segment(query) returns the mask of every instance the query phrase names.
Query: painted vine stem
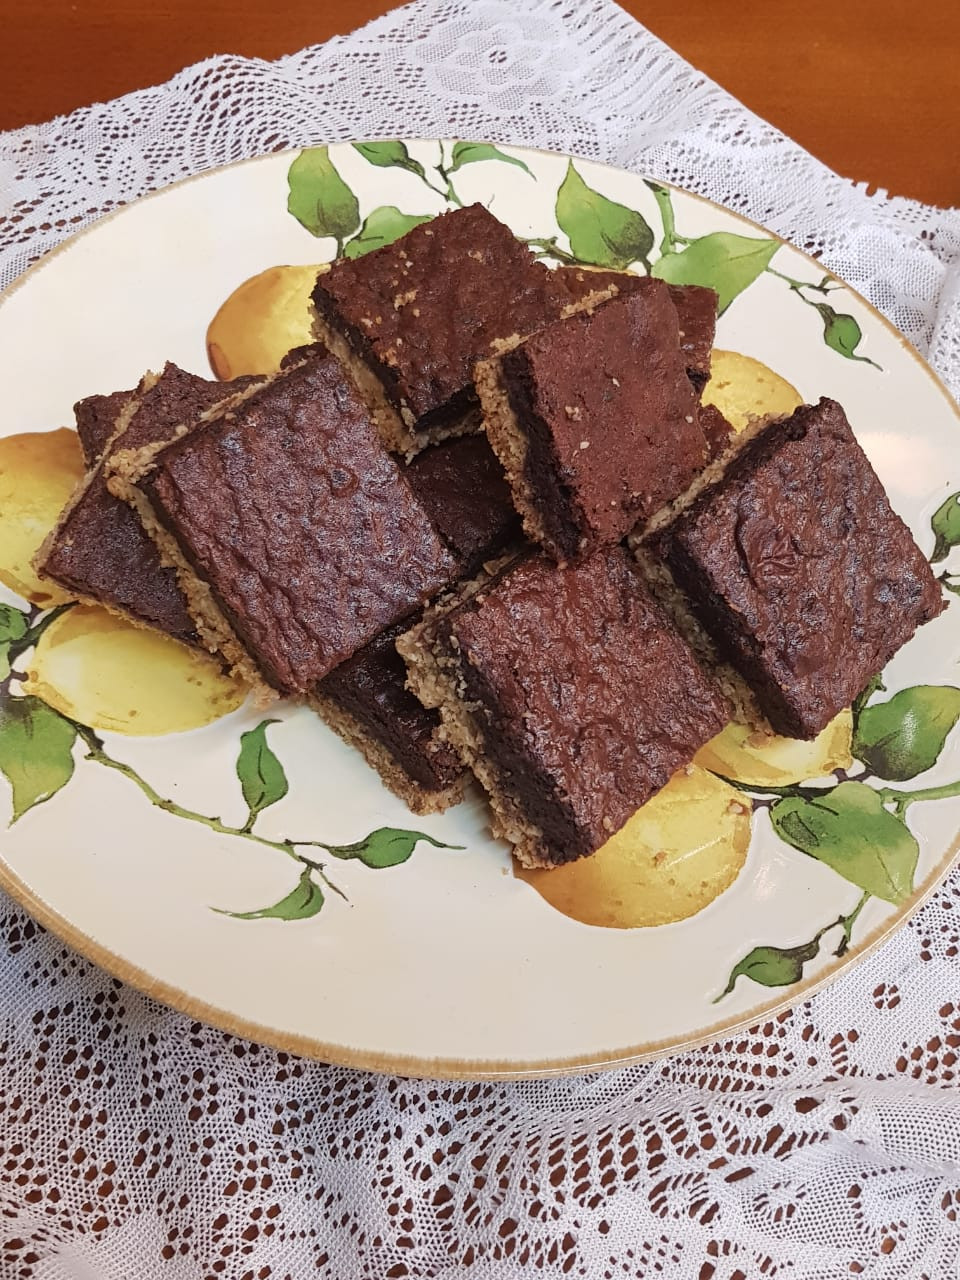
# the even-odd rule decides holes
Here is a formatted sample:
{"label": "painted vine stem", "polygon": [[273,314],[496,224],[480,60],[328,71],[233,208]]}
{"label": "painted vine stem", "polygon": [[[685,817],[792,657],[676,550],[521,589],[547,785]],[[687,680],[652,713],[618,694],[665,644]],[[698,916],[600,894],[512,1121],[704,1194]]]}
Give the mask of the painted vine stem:
{"label": "painted vine stem", "polygon": [[[639,269],[671,283],[704,285],[716,290],[720,315],[764,273],[783,281],[795,297],[818,314],[824,344],[843,358],[881,367],[859,350],[864,335],[854,316],[836,310],[826,297],[844,286],[827,273],[810,282],[790,277],[770,264],[782,245],[780,239],[716,232],[693,238],[678,232],[671,189],[647,180],[660,219],[659,245],[651,224],[640,211],[621,204],[589,186],[571,159],[555,196],[554,213],[558,231],[526,240],[536,256],[565,264],[616,270]],[[290,166],[288,210],[314,237],[334,239],[337,257],[355,258],[394,241],[417,225],[435,216],[435,211],[404,212],[394,205],[377,206],[362,221],[357,196],[334,164],[326,146],[303,150]],[[508,164],[522,170],[534,183],[538,179],[523,160],[490,143],[439,143],[437,158],[430,166],[411,156],[406,143],[396,139],[352,144],[353,150],[374,167],[407,172],[450,209],[464,206],[453,179],[464,167],[482,162]]]}
{"label": "painted vine stem", "polygon": [[420,842],[440,848],[454,848],[422,832],[388,827],[377,828],[356,842],[341,844],[296,837],[269,838],[254,829],[259,816],[287,796],[289,786],[285,770],[267,738],[267,729],[278,721],[266,719],[242,735],[235,770],[246,809],[244,820],[238,824],[195,810],[161,794],[134,766],[112,755],[95,729],[63,714],[38,697],[18,689],[25,676],[15,665],[36,646],[47,627],[71,605],[44,611],[34,608],[25,611],[0,603],[0,770],[12,788],[13,822],[54,797],[74,777],[78,742],[84,749],[82,759],[127,779],[154,807],[175,818],[198,824],[217,834],[243,840],[284,855],[295,863],[300,871],[293,888],[278,901],[263,907],[240,911],[212,908],[237,919],[301,920],[317,915],[325,903],[325,889],[346,901],[346,895],[328,873],[328,863],[311,851],[321,851],[328,859],[359,862],[376,871],[406,863]]}

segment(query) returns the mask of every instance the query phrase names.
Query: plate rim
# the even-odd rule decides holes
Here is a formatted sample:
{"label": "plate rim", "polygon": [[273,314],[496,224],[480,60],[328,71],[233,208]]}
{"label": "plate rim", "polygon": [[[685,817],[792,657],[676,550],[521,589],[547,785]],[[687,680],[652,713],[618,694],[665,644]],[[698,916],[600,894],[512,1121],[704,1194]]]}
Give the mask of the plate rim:
{"label": "plate rim", "polygon": [[[182,1014],[222,1031],[298,1056],[349,1068],[416,1079],[500,1081],[558,1077],[617,1069],[700,1048],[799,1006],[852,968],[866,961],[895,932],[905,925],[945,882],[960,852],[960,831],[925,881],[895,913],[815,976],[791,985],[788,994],[773,1003],[767,1002],[692,1033],[589,1054],[517,1062],[493,1059],[433,1058],[360,1049],[347,1045],[329,1044],[312,1036],[280,1031],[211,1004],[129,962],[87,934],[38,895],[10,866],[0,846],[0,887],[39,924],[107,974]],[[77,242],[134,207],[182,187],[238,168],[297,154],[311,147],[295,146],[233,161],[175,180],[107,212],[44,253],[0,292],[0,308],[23,287],[31,276]],[[697,192],[657,178],[659,184],[722,212],[789,247],[821,272],[839,282],[883,326],[937,388],[960,428],[960,407],[936,371],[882,312],[822,262],[766,226]],[[569,158],[642,180],[645,174],[567,151],[517,145],[499,141],[517,153]],[[399,139],[385,135],[314,143],[310,146],[350,146],[356,143]],[[423,138],[407,134],[400,142],[489,142],[489,139]]]}

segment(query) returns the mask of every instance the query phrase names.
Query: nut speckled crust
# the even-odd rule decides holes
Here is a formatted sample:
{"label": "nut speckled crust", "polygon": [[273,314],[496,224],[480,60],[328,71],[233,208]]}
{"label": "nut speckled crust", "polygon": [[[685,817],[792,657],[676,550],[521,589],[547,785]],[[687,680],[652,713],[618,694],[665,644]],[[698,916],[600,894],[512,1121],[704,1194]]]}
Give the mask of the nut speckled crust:
{"label": "nut speckled crust", "polygon": [[208,584],[232,629],[271,686],[283,693],[303,693],[383,629],[414,611],[450,580],[456,565],[395,462],[383,449],[363,403],[334,357],[324,354],[281,374],[229,412],[201,426],[163,451],[141,484],[158,519],[175,538],[198,579]]}
{"label": "nut speckled crust", "polygon": [[726,723],[726,703],[694,659],[692,651],[648,593],[633,562],[619,546],[576,566],[558,567],[539,554],[517,560],[451,612],[436,617],[430,642],[457,671],[460,700],[472,709],[476,741],[482,743],[488,790],[504,793],[542,837],[539,850],[526,849],[524,860],[533,865],[560,864],[595,851]]}
{"label": "nut speckled crust", "polygon": [[[599,547],[620,541],[634,526],[683,491],[707,460],[708,450],[698,420],[698,403],[679,349],[677,314],[663,282],[639,277],[630,291],[550,325],[495,361],[512,417],[494,409],[485,419],[489,438],[506,468],[518,507],[532,509],[534,516],[524,526],[558,561],[587,556]],[[523,450],[517,450],[517,436],[523,438]]]}
{"label": "nut speckled crust", "polygon": [[410,231],[396,242],[354,260],[340,260],[319,278],[312,298],[320,316],[379,377],[385,392],[411,428],[421,429],[459,419],[475,400],[471,375],[476,361],[492,354],[498,341],[529,332],[559,315],[570,298],[558,275],[534,260],[526,246],[479,204],[446,213]]}
{"label": "nut speckled crust", "polygon": [[[41,571],[84,600],[99,603],[136,621],[160,630],[185,643],[198,644],[195,628],[172,569],[163,567],[156,548],[132,508],[108,490],[104,466],[118,449],[170,440],[181,425],[190,422],[236,390],[238,384],[208,381],[168,363],[159,378],[140,395],[131,419],[114,439],[111,423],[108,451],[85,481],[42,551]],[[98,448],[93,436],[102,430],[116,403],[115,396],[97,397],[92,414],[85,414],[81,406],[90,404],[89,399],[77,406],[78,429],[85,420],[84,447]]]}
{"label": "nut speckled crust", "polygon": [[424,450],[406,468],[405,475],[446,543],[458,559],[460,575],[473,574],[482,563],[520,535],[520,518],[514,508],[502,467],[484,435],[474,435],[448,441]]}
{"label": "nut speckled crust", "polygon": [[718,648],[754,689],[762,710],[777,733],[810,739],[857,696],[920,625],[943,611],[940,587],[906,526],[892,510],[881,485],[837,402],[823,399],[764,429],[738,454],[723,476],[661,534],[658,543],[680,587],[688,594]]}

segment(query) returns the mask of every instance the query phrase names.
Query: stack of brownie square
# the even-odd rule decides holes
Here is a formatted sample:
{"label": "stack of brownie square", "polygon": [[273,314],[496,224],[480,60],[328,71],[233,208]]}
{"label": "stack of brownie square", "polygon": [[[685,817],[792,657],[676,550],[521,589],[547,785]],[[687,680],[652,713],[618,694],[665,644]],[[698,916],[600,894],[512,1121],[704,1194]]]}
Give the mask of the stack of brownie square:
{"label": "stack of brownie square", "polygon": [[214,652],[263,700],[278,695],[306,700],[418,812],[442,809],[458,799],[473,774],[489,795],[493,827],[527,866],[553,866],[594,852],[726,723],[742,686],[778,731],[813,736],[943,603],[929,567],[890,505],[838,406],[828,400],[733,439],[721,415],[700,405],[714,334],[716,295],[628,274],[545,266],[483,207],[475,206],[443,215],[390,245],[319,275],[314,294],[317,346],[292,352],[276,376],[217,385],[170,366],[132,391],[80,402],[77,418],[91,470],[40,554],[39,568],[74,593]]}

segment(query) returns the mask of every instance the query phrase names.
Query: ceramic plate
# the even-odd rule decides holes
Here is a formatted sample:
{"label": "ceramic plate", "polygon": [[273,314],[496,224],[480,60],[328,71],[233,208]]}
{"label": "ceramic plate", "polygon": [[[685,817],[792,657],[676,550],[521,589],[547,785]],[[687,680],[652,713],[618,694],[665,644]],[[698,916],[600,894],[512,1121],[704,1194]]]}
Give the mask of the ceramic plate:
{"label": "ceramic plate", "polygon": [[[537,1074],[624,1062],[709,1039],[811,993],[904,921],[950,866],[960,822],[960,604],[960,470],[956,410],[937,379],[878,314],[812,260],[730,211],[627,173],[556,155],[465,142],[391,141],[276,155],[205,174],[126,208],[69,242],[20,279],[0,305],[4,392],[0,469],[2,693],[0,732],[1,883],[46,925],[115,974],[194,1016],[263,1041],[336,1062],[424,1075]],[[491,839],[479,794],[444,815],[417,818],[308,710],[281,703],[266,712],[246,703],[212,665],[90,607],[71,607],[31,576],[26,561],[80,473],[70,407],[82,395],[132,386],[167,359],[209,375],[208,349],[224,375],[271,359],[306,333],[306,271],[289,270],[367,251],[450,206],[480,200],[542,255],[714,286],[720,297],[719,356],[709,395],[740,415],[828,395],[840,400],[891,497],[940,575],[950,607],[895,658],[876,687],[811,745],[728,729],[597,857],[566,870],[520,879],[505,846]]]}

